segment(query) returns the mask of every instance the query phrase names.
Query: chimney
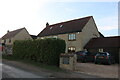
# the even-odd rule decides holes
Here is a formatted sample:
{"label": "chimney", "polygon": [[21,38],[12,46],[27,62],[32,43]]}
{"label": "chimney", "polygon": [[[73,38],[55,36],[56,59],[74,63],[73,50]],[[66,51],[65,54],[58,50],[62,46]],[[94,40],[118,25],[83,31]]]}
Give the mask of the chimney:
{"label": "chimney", "polygon": [[8,29],[7,33],[11,32],[9,31]]}
{"label": "chimney", "polygon": [[48,21],[46,24],[46,27],[50,26],[49,25]]}

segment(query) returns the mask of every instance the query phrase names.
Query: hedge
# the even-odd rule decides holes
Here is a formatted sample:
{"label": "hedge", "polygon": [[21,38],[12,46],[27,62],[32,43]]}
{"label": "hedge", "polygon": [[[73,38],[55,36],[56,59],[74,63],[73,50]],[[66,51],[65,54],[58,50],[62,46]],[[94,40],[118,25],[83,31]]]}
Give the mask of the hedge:
{"label": "hedge", "polygon": [[64,53],[65,51],[66,45],[64,40],[51,38],[47,38],[47,39],[34,40],[30,40],[16,41],[13,43],[13,57],[15,58],[22,59],[33,60],[43,63],[51,65],[54,65],[59,66],[59,59],[60,53]]}

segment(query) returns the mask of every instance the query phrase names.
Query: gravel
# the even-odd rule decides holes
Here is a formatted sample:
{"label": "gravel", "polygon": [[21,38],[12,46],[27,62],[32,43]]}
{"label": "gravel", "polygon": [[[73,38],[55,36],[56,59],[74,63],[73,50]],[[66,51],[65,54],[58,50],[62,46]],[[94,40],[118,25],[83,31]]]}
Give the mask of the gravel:
{"label": "gravel", "polygon": [[76,68],[76,72],[80,72],[89,74],[99,76],[105,78],[118,78],[118,64],[106,65],[101,64],[87,63],[77,63]]}

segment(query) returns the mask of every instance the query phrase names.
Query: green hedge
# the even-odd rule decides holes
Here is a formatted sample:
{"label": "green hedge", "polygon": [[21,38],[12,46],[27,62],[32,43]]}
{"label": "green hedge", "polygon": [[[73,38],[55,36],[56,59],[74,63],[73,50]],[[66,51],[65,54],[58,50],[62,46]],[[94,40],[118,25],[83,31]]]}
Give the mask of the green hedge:
{"label": "green hedge", "polygon": [[13,56],[14,58],[25,59],[38,61],[42,63],[53,65],[57,65],[58,67],[59,63],[59,57],[60,53],[64,53],[65,52],[65,48],[66,46],[65,41],[60,39],[48,38],[49,39],[34,40],[29,40],[19,41],[15,41],[13,45]]}

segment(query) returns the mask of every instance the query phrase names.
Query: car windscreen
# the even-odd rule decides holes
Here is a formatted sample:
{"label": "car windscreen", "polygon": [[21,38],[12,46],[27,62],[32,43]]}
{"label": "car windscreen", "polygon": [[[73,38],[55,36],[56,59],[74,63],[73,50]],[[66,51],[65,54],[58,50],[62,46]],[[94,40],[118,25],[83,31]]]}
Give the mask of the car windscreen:
{"label": "car windscreen", "polygon": [[107,56],[107,54],[105,53],[100,53],[97,55],[102,56]]}

